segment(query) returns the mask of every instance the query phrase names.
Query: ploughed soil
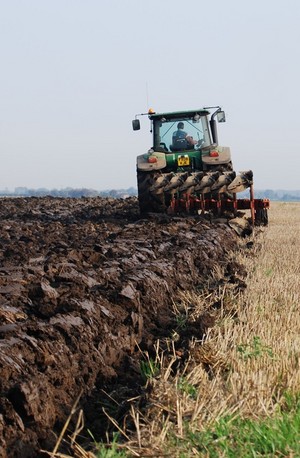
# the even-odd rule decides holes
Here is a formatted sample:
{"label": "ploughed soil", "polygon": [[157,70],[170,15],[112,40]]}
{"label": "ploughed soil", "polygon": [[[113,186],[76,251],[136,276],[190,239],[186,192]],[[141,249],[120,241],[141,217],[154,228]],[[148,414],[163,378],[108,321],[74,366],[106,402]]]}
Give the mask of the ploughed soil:
{"label": "ploughed soil", "polygon": [[[214,266],[219,265],[224,269],[224,281],[234,282],[239,273],[230,253],[237,247],[238,235],[224,222],[215,222],[199,217],[173,217],[165,215],[151,215],[147,218],[140,217],[136,198],[120,199],[97,198],[65,199],[47,197],[43,198],[4,198],[0,200],[0,420],[0,457],[41,457],[41,449],[52,450],[56,442],[57,437],[79,394],[90,418],[97,417],[89,400],[95,391],[125,377],[137,381],[138,377],[134,361],[138,359],[139,349],[149,350],[157,338],[166,336],[174,321],[173,304],[183,292],[196,288],[201,289],[212,276]],[[203,332],[203,326],[198,322],[198,332]]]}

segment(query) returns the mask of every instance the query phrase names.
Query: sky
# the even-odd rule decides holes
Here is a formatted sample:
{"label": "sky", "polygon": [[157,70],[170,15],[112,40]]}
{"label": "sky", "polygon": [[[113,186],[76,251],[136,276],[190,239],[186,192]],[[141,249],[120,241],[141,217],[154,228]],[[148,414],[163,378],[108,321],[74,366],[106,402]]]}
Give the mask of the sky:
{"label": "sky", "polygon": [[101,190],[136,187],[136,156],[145,153],[152,145],[148,117],[142,117],[142,130],[133,132],[131,122],[137,113],[146,113],[151,106],[157,112],[186,110],[218,105],[226,111],[226,123],[219,125],[219,144],[230,147],[235,171],[253,169],[255,188],[300,190],[300,133],[298,115],[300,72],[300,0],[185,0],[0,0],[0,158],[0,189],[13,190],[17,187],[59,189],[69,187]]}

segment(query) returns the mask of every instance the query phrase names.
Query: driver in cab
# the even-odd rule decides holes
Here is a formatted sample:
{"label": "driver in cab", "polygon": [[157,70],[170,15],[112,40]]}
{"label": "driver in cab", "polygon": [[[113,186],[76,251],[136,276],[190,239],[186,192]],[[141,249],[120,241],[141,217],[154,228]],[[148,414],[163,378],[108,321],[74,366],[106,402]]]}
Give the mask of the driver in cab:
{"label": "driver in cab", "polygon": [[184,130],[184,124],[181,120],[177,125],[177,130],[173,133],[172,138],[172,149],[173,151],[177,151],[189,149],[193,149],[194,147],[197,143],[198,142],[194,140],[192,136],[188,135]]}

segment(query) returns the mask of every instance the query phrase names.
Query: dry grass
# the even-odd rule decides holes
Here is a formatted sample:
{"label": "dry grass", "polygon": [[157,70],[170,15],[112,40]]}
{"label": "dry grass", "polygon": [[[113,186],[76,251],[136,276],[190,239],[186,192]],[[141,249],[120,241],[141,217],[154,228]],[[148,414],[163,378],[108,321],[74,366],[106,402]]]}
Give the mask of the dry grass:
{"label": "dry grass", "polygon": [[[239,254],[239,259],[246,267],[248,274],[246,290],[237,298],[229,289],[220,293],[224,312],[219,317],[218,323],[208,331],[203,345],[193,341],[190,350],[190,358],[182,372],[172,377],[167,365],[163,366],[160,376],[149,381],[152,387],[148,402],[148,408],[144,416],[139,415],[138,441],[134,441],[130,448],[141,453],[156,456],[164,449],[167,434],[170,430],[179,438],[184,434],[184,425],[188,422],[190,430],[203,430],[222,416],[229,414],[252,418],[260,418],[273,415],[285,401],[286,393],[295,394],[300,392],[300,292],[299,288],[300,270],[300,203],[273,203],[269,214],[270,224],[266,230],[256,232],[254,250],[246,256],[244,251]],[[185,313],[191,303],[195,304],[194,315],[200,308],[200,315],[205,308],[203,297],[186,297]],[[231,303],[232,313],[227,314]],[[176,456],[175,450],[172,456]]]}

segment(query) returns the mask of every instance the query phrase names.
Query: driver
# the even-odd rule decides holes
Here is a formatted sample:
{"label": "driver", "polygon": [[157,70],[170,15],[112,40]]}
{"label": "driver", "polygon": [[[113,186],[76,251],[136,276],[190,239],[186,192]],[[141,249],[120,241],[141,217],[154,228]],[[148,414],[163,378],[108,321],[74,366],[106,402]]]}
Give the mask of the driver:
{"label": "driver", "polygon": [[175,150],[179,150],[190,149],[194,148],[194,145],[198,142],[194,140],[192,136],[188,135],[184,130],[184,124],[181,120],[177,125],[177,130],[173,133],[172,138],[172,149]]}

